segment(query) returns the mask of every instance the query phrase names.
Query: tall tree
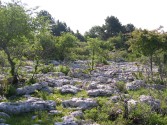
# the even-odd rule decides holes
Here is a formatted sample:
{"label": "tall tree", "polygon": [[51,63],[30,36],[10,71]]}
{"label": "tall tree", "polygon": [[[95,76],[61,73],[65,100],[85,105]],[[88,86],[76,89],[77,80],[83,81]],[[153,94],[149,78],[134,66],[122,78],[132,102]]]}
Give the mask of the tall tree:
{"label": "tall tree", "polygon": [[86,41],[85,40],[84,36],[79,32],[79,30],[77,30],[77,33],[76,31],[75,36],[82,42]]}
{"label": "tall tree", "polygon": [[130,48],[128,49],[132,50],[132,52],[143,55],[149,57],[150,61],[150,67],[151,73],[153,76],[152,72],[153,73],[152,71],[153,65],[153,57],[157,50],[161,49],[161,42],[162,40],[159,34],[154,31],[142,30],[135,30],[132,34],[132,39],[129,40]]}
{"label": "tall tree", "polygon": [[0,35],[0,48],[4,51],[7,56],[7,58],[11,68],[11,70],[10,72],[13,77],[13,81],[11,82],[15,83],[18,81],[16,69],[16,66],[15,68],[16,62],[13,60],[18,57],[13,55],[16,51],[20,51],[21,49],[20,47],[20,50],[16,50],[16,47],[26,44],[26,43],[31,36],[32,26],[32,20],[30,16],[31,15],[28,15],[23,5],[19,2],[11,2],[13,3],[8,3],[5,5],[0,7],[0,28],[1,26]]}
{"label": "tall tree", "polygon": [[85,37],[96,38],[98,38],[102,40],[106,40],[106,35],[104,31],[104,28],[100,26],[93,26],[89,31],[85,33]]}
{"label": "tall tree", "polygon": [[122,32],[122,25],[118,19],[117,17],[111,16],[109,18],[109,16],[105,19],[105,23],[104,28],[106,32],[107,36],[107,38],[114,36],[121,32]]}
{"label": "tall tree", "polygon": [[58,51],[58,55],[60,60],[63,61],[69,57],[70,57],[71,51],[72,53],[72,48],[76,46],[77,39],[73,34],[69,33],[63,33],[61,36],[57,37],[56,48],[57,46]]}

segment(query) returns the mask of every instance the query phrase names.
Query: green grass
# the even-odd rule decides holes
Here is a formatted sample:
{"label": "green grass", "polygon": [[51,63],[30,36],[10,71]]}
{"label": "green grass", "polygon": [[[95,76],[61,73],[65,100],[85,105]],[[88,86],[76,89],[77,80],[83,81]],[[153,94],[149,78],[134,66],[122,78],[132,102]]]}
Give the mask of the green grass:
{"label": "green grass", "polygon": [[[61,117],[63,116],[62,114],[51,116],[53,115],[48,115],[48,112],[46,111],[40,111],[36,112],[26,113],[19,115],[12,115],[10,119],[7,120],[7,123],[13,125],[31,125],[39,123],[41,125],[53,125],[55,121],[56,122],[60,122],[62,121]],[[32,116],[38,116],[34,119],[32,119]],[[40,121],[41,119],[41,123]]]}

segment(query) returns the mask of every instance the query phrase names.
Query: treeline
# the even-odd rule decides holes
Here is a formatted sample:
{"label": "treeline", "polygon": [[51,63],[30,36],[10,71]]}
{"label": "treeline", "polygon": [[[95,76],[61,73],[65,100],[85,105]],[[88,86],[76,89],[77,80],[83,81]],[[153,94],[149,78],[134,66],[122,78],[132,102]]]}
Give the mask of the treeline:
{"label": "treeline", "polygon": [[9,65],[10,67],[10,72],[13,77],[13,83],[17,83],[18,79],[18,67],[21,66],[22,62],[27,60],[31,60],[37,62],[42,61],[55,60],[66,61],[82,59],[91,60],[91,70],[93,70],[96,63],[102,63],[107,64],[107,60],[115,60],[119,58],[124,58],[124,60],[128,60],[133,61],[136,59],[145,57],[145,60],[149,59],[151,70],[152,72],[152,63],[155,62],[159,65],[161,73],[162,78],[165,72],[164,69],[166,62],[167,52],[166,54],[167,34],[163,32],[159,32],[159,29],[152,31],[144,30],[135,28],[133,24],[122,25],[116,17],[112,16],[106,17],[104,26],[94,26],[87,32],[83,35],[78,32],[74,33],[66,23],[54,19],[49,12],[43,10],[36,13],[32,10],[27,9],[21,2],[10,2],[12,3],[1,4],[0,7],[0,57],[1,58],[0,63],[2,67]]}

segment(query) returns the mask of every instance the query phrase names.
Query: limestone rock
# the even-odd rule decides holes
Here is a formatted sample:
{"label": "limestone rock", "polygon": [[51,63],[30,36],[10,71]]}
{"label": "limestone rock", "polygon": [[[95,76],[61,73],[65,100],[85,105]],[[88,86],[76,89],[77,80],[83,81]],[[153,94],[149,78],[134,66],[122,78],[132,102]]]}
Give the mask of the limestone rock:
{"label": "limestone rock", "polygon": [[45,101],[41,99],[37,98],[34,98],[33,97],[29,98],[29,99],[25,101],[15,102],[16,103],[8,102],[1,102],[0,105],[0,111],[2,111],[6,113],[13,114],[18,114],[28,112],[42,110],[54,110],[56,107],[56,103],[53,101]]}
{"label": "limestone rock", "polygon": [[89,108],[96,107],[98,105],[96,101],[90,98],[84,98],[86,99],[82,98],[71,98],[73,99],[63,101],[62,103],[64,107],[72,107],[82,109],[91,109]]}
{"label": "limestone rock", "polygon": [[7,114],[3,112],[0,112],[0,117],[6,118],[10,118],[11,117]]}
{"label": "limestone rock", "polygon": [[100,89],[95,89],[93,90],[88,90],[88,95],[91,96],[97,97],[98,96],[109,96],[113,94],[113,91],[112,90]]}
{"label": "limestone rock", "polygon": [[45,88],[49,85],[48,84],[47,82],[42,82],[40,83],[36,83],[29,86],[21,87],[23,88],[18,88],[16,91],[17,95],[22,95],[34,93],[36,90],[42,90],[40,89]]}
{"label": "limestone rock", "polygon": [[145,81],[143,80],[135,80],[135,81],[127,83],[126,85],[126,89],[129,90],[135,90],[140,89],[140,88],[145,86]]}
{"label": "limestone rock", "polygon": [[141,95],[139,98],[140,102],[141,102],[145,103],[151,106],[153,110],[155,110],[160,109],[160,105],[161,105],[160,101],[161,100],[155,99],[151,96]]}
{"label": "limestone rock", "polygon": [[72,85],[65,85],[60,88],[61,93],[69,93],[76,94],[79,90],[80,92],[80,89]]}

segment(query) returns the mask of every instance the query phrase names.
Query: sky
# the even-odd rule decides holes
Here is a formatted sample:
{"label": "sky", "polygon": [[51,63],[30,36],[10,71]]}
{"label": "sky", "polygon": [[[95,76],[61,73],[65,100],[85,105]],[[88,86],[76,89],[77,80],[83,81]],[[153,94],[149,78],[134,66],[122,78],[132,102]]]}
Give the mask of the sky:
{"label": "sky", "polygon": [[[20,0],[24,3],[27,3],[29,7],[32,7],[39,6],[39,10],[47,10],[52,16],[55,20],[59,20],[65,22],[75,33],[77,29],[78,30],[83,34],[90,29],[91,29],[92,26],[97,26],[95,25],[101,26],[105,24],[105,20],[107,16],[113,16],[117,17],[122,24],[123,25],[125,25],[129,23],[133,24],[135,27],[145,29],[152,30],[157,28],[161,25],[163,26],[165,31],[167,31],[167,9],[166,5],[167,1],[165,0]],[[9,0],[0,0],[3,2],[7,2],[11,0]]]}

